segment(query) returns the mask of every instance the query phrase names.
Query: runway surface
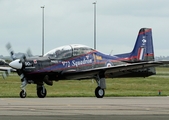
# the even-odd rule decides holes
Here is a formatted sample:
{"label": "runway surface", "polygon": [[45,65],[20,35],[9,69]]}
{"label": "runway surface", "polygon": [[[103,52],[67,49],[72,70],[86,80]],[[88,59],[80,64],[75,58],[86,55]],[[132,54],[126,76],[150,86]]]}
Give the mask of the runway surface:
{"label": "runway surface", "polygon": [[92,97],[91,98],[85,97],[87,98],[76,98],[72,97],[74,98],[46,98],[42,99],[38,98],[27,98],[23,99],[19,98],[0,98],[0,119],[7,120],[28,120],[32,119],[40,120],[44,120],[48,119],[53,120],[62,120],[66,119],[67,120],[79,120],[77,119],[84,120],[86,119],[91,120],[89,119],[96,120],[108,119],[123,120],[132,120],[130,119],[144,120],[148,119],[149,120],[160,120],[158,119],[168,120],[169,118],[169,97],[107,97],[100,99]]}

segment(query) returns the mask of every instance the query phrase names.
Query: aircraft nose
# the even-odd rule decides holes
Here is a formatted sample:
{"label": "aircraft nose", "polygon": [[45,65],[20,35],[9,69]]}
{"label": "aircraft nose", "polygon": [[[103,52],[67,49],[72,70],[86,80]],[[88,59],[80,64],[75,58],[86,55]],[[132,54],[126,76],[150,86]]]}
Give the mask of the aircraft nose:
{"label": "aircraft nose", "polygon": [[22,62],[20,62],[20,59],[17,59],[9,63],[9,66],[15,69],[21,69],[22,67]]}

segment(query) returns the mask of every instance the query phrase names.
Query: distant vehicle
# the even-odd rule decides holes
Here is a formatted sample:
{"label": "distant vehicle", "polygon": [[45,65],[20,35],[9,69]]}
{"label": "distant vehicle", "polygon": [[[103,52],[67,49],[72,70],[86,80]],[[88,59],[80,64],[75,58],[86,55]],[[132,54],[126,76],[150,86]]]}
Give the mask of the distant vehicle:
{"label": "distant vehicle", "polygon": [[8,64],[4,59],[0,59],[0,66],[8,66]]}
{"label": "distant vehicle", "polygon": [[[134,48],[130,53],[119,54],[114,56],[106,55],[90,47],[84,45],[76,44],[68,45],[56,48],[48,52],[44,56],[38,57],[23,57],[19,59],[16,59],[13,51],[10,44],[6,45],[11,54],[13,61],[8,65],[16,70],[21,79],[21,88],[20,97],[25,98],[27,94],[25,88],[26,85],[32,83],[37,85],[37,95],[40,99],[46,97],[47,91],[44,85],[45,82],[48,85],[53,85],[53,81],[66,80],[76,80],[91,79],[95,79],[97,83],[97,86],[95,90],[95,96],[98,98],[103,98],[105,94],[106,82],[105,78],[129,77],[147,77],[156,74],[155,70],[155,66],[161,65],[162,64],[169,63],[168,61],[154,61],[154,53],[152,35],[152,30],[149,28],[142,28],[139,32]],[[0,69],[1,71],[5,69]]]}
{"label": "distant vehicle", "polygon": [[4,59],[0,59],[0,70],[5,71],[7,72],[3,73],[2,74],[3,78],[5,79],[7,76],[8,75],[12,72],[16,72],[16,69],[12,69],[9,65]]}

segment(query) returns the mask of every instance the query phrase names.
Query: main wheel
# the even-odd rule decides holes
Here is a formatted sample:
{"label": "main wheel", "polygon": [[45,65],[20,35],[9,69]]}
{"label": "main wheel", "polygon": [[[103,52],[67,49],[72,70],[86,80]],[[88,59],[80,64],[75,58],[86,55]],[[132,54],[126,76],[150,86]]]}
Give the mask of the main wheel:
{"label": "main wheel", "polygon": [[102,89],[102,88],[98,86],[95,90],[95,96],[98,98],[103,98],[105,93],[104,89]]}
{"label": "main wheel", "polygon": [[37,96],[40,98],[45,98],[47,93],[47,92],[46,88],[40,87],[37,89]]}
{"label": "main wheel", "polygon": [[25,91],[23,89],[20,93],[20,98],[26,98],[27,95]]}

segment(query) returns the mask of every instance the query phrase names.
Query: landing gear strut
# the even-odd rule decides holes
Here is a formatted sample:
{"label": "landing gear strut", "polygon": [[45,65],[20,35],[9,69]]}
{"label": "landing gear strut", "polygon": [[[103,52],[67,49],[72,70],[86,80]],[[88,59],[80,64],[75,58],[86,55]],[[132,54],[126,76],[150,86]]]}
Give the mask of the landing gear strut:
{"label": "landing gear strut", "polygon": [[27,84],[27,82],[26,78],[23,78],[21,83],[21,87],[20,98],[26,98],[27,94],[25,88]]}
{"label": "landing gear strut", "polygon": [[45,87],[43,86],[45,85],[37,85],[37,96],[40,98],[45,98],[47,93],[47,91]]}

